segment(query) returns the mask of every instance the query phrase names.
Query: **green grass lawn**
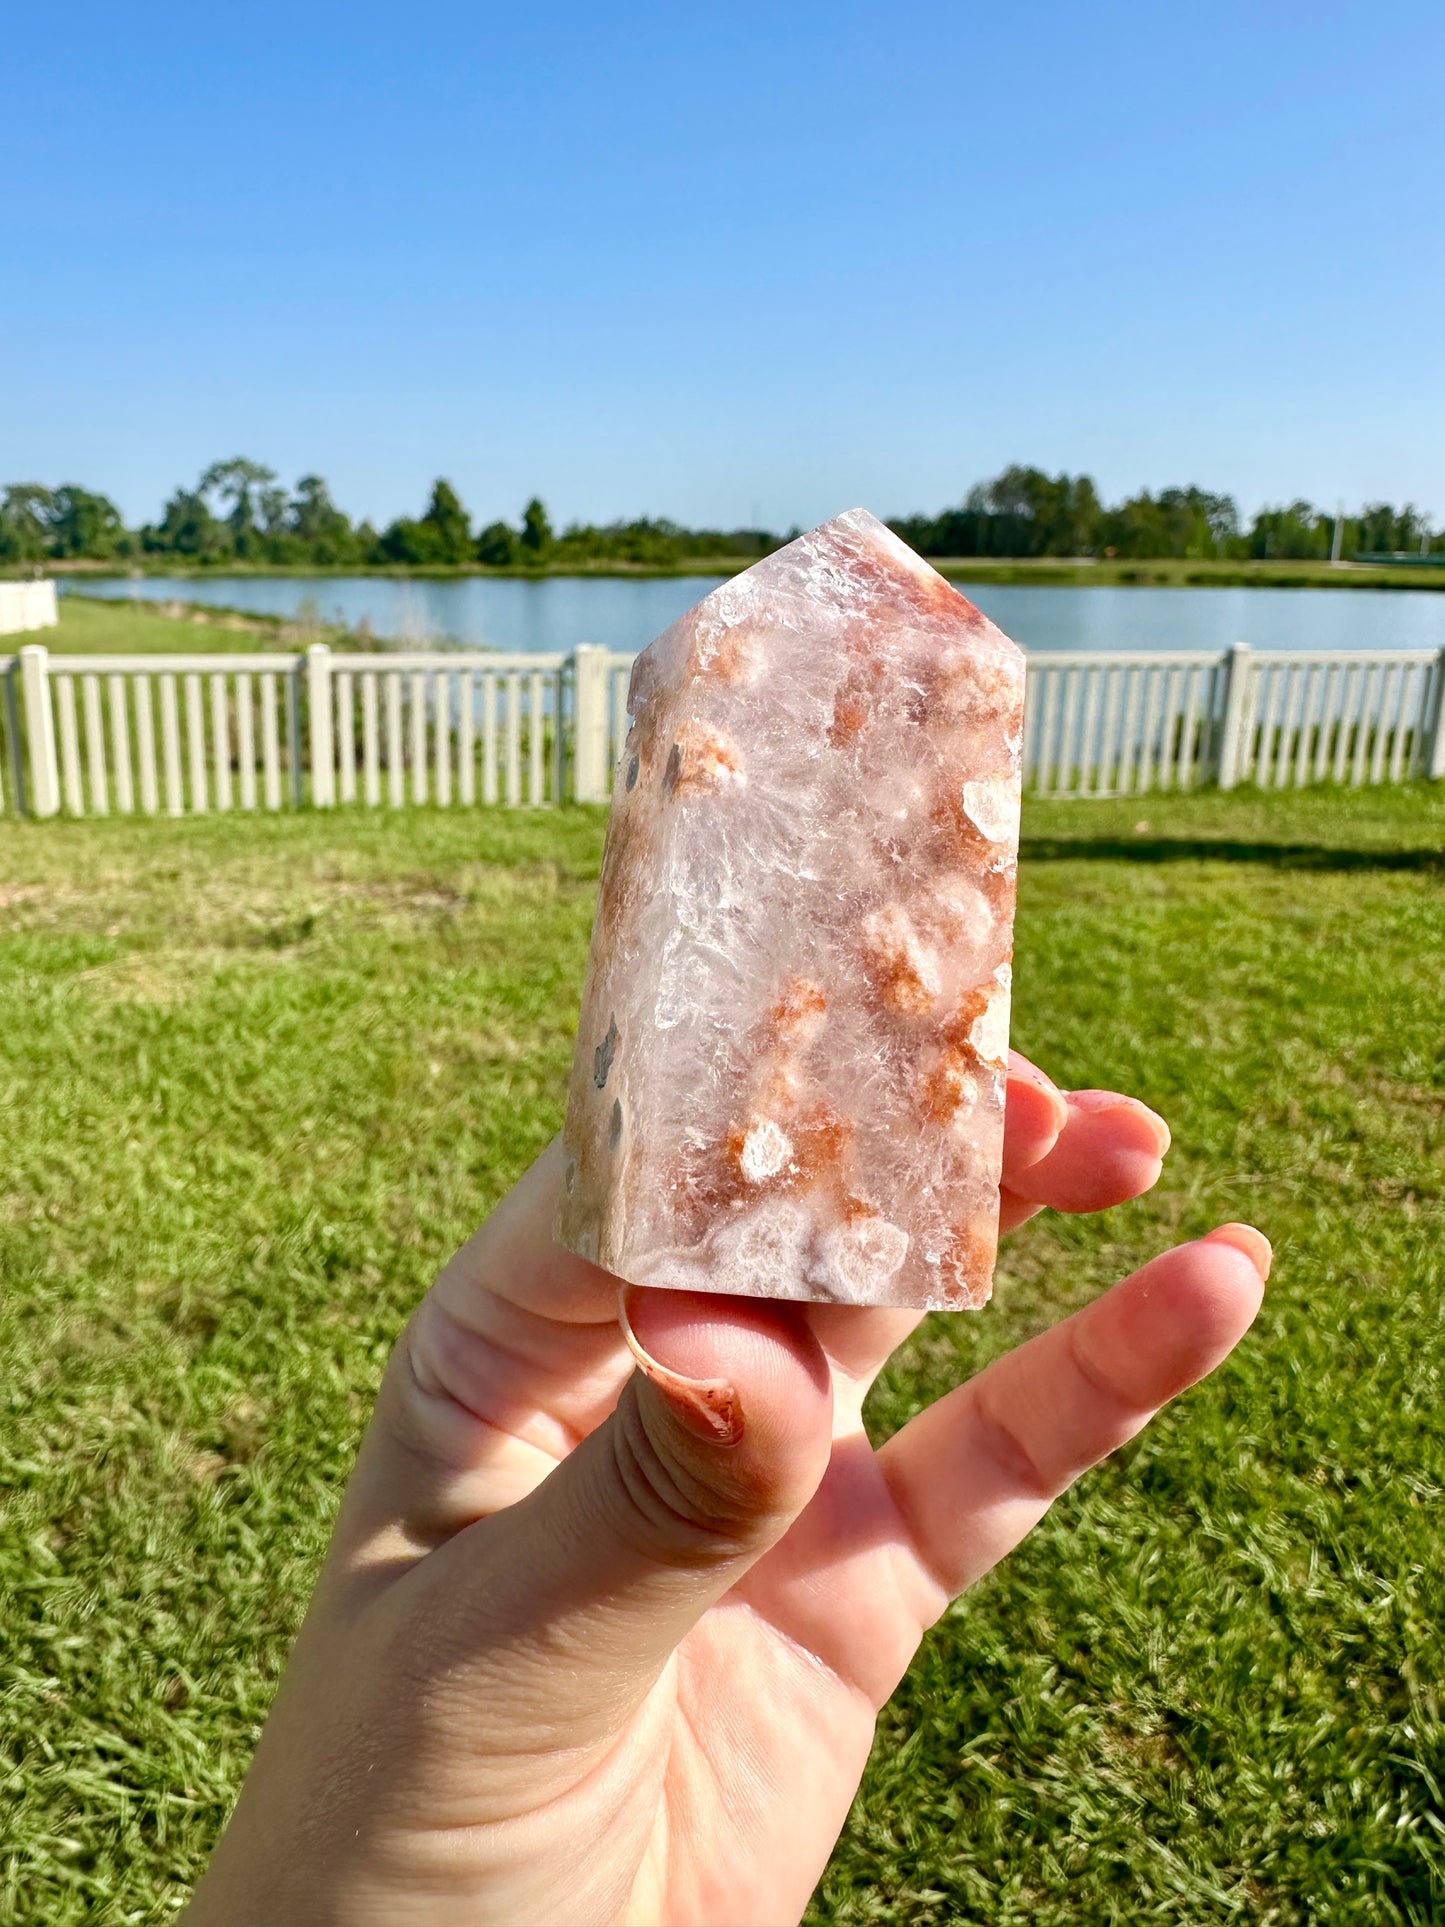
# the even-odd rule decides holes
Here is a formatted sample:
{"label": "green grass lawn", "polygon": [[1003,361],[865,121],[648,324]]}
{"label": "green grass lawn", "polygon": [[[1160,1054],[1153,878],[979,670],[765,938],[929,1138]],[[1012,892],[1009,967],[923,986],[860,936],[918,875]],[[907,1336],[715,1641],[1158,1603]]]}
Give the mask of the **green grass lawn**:
{"label": "green grass lawn", "polygon": [[1342,563],[1260,559],[1149,558],[1093,558],[997,558],[935,559],[934,566],[953,581],[1083,586],[1252,587],[1348,589],[1352,588],[1445,590],[1445,567],[1433,565]]}
{"label": "green grass lawn", "polygon": [[[852,1822],[814,1904],[814,1922],[1077,1927],[1106,1923],[1427,1923],[1445,1913],[1441,1684],[1442,1252],[1445,797],[1412,787],[1368,796],[1201,797],[1029,808],[1021,894],[1016,1040],[1067,1085],[1121,1084],[1170,1117],[1177,1145],[1156,1195],[1093,1221],[1037,1220],[1009,1245],[991,1309],[928,1321],[873,1399],[878,1432],[1169,1241],[1242,1216],[1273,1236],[1277,1264],[1263,1318],[1235,1361],[1058,1506],[1024,1550],[945,1618],[890,1710]],[[557,1126],[603,832],[600,812],[7,823],[0,844],[0,1227],[0,1919],[14,1927],[150,1920],[179,1908],[235,1791],[300,1614],[390,1340],[430,1276]]]}
{"label": "green grass lawn", "polygon": [[311,641],[344,642],[354,648],[357,642],[332,626],[285,623],[265,617],[206,610],[188,605],[111,602],[67,594],[58,600],[59,625],[32,633],[0,638],[0,654],[28,642],[39,642],[53,652],[71,654],[108,653],[139,654],[297,651]]}

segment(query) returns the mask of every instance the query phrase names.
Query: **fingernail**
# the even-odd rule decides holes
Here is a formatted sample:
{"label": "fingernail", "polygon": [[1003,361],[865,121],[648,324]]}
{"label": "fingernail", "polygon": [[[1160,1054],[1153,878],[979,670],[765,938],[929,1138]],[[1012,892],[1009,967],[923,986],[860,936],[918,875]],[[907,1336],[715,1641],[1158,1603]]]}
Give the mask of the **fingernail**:
{"label": "fingernail", "polygon": [[1158,1156],[1161,1160],[1167,1155],[1172,1143],[1171,1133],[1165,1120],[1137,1099],[1115,1092],[1095,1090],[1065,1092],[1066,1103],[1071,1107],[1083,1112],[1097,1114],[1115,1111],[1129,1111],[1147,1123],[1155,1138]]}
{"label": "fingernail", "polygon": [[1010,1081],[1026,1084],[1043,1094],[1050,1102],[1054,1111],[1055,1130],[1061,1132],[1067,1122],[1068,1110],[1064,1095],[1052,1081],[1036,1067],[1016,1053],[1010,1052],[1008,1075]]}
{"label": "fingernail", "polygon": [[1202,1241],[1227,1245],[1241,1252],[1254,1266],[1262,1282],[1268,1279],[1272,1265],[1272,1247],[1268,1239],[1256,1228],[1245,1223],[1230,1222],[1207,1233]]}
{"label": "fingernail", "polygon": [[623,1285],[618,1294],[618,1320],[623,1337],[640,1370],[662,1394],[681,1421],[698,1436],[716,1445],[731,1446],[739,1443],[743,1435],[743,1414],[736,1390],[726,1379],[694,1379],[662,1364],[642,1346],[633,1329],[628,1312],[628,1297],[637,1288]]}

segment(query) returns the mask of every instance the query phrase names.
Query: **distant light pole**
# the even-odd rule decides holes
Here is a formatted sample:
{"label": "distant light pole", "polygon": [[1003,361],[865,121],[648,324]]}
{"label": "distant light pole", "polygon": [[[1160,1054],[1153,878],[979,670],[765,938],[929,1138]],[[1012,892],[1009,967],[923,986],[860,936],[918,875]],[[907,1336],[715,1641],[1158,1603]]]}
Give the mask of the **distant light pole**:
{"label": "distant light pole", "polygon": [[1332,565],[1337,565],[1341,562],[1344,509],[1343,500],[1337,504],[1337,514],[1334,520],[1330,560]]}

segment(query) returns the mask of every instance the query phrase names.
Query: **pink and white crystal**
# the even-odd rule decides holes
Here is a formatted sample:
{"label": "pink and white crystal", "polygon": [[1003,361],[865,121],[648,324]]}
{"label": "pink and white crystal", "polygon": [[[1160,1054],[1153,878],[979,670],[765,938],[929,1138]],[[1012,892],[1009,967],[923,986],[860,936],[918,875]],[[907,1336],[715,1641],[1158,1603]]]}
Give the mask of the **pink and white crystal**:
{"label": "pink and white crystal", "polygon": [[566,1123],[566,1189],[557,1231],[562,1242],[633,1283],[770,1297],[935,1308],[979,1305],[988,1297],[996,1249],[1017,852],[1024,666],[1016,646],[866,510],[854,510],[801,537],[712,593],[641,653],[631,678],[631,727],[617,775]]}

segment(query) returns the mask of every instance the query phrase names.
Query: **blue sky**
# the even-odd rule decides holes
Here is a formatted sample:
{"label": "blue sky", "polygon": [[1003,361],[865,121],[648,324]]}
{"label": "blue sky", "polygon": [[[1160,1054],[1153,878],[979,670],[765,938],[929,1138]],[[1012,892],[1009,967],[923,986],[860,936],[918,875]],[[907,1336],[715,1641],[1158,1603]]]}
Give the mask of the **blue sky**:
{"label": "blue sky", "polygon": [[354,515],[417,512],[433,475],[448,474],[482,520],[541,492],[558,519],[665,513],[694,523],[810,523],[858,501],[886,514],[941,507],[1011,459],[1092,472],[1107,495],[1193,479],[1241,499],[1410,497],[1445,520],[1445,106],[1445,9],[1411,0],[1387,10],[1321,5],[892,5],[572,6],[257,4],[223,7],[7,7],[0,47],[0,478],[87,482],[141,519],[212,459],[243,452],[293,478],[317,468]]}

